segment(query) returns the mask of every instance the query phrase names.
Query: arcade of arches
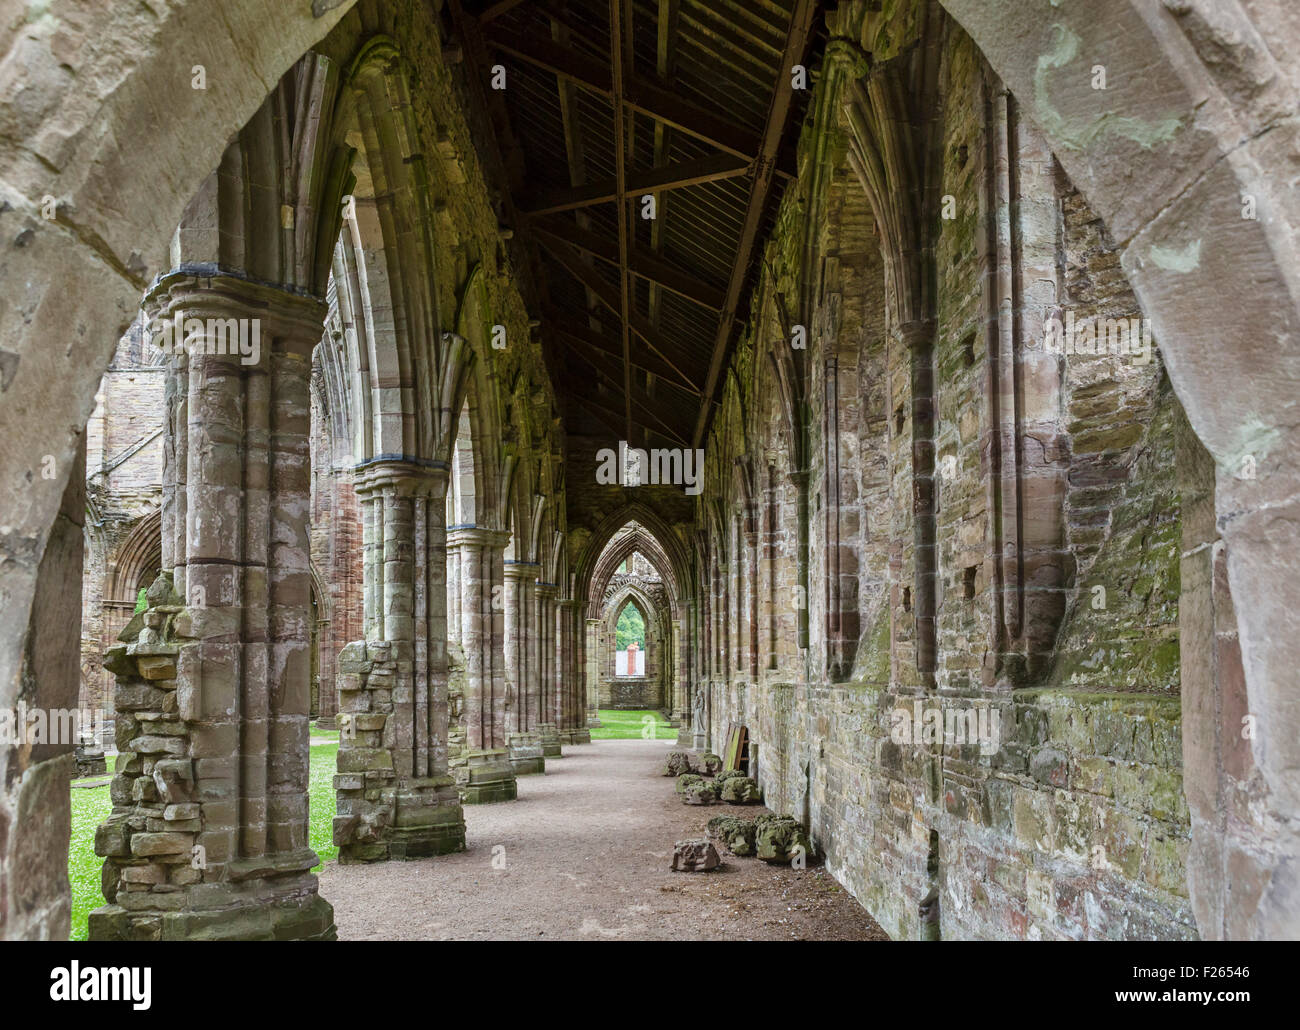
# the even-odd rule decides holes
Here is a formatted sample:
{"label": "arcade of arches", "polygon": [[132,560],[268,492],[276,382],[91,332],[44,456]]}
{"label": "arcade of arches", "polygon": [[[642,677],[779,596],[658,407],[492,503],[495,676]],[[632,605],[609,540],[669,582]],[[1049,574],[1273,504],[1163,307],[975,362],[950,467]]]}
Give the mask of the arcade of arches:
{"label": "arcade of arches", "polygon": [[[589,742],[600,708],[654,709],[679,729],[678,746],[721,753],[743,725],[767,807],[801,820],[826,868],[894,938],[1274,938],[1300,935],[1300,585],[1299,200],[1300,22],[1282,0],[760,0],[238,0],[89,5],[53,0],[4,28],[0,149],[0,432],[1,710],[104,709],[117,755],[111,814],[95,834],[108,904],[91,915],[92,939],[334,938],[307,834],[309,721],[340,728],[333,835],[343,864],[428,859],[463,849],[475,803],[517,804],[528,775]],[[7,740],[0,749],[0,937],[67,937],[70,742]],[[603,475],[603,454],[626,446],[635,475]],[[641,633],[630,657],[619,621],[633,611]],[[80,610],[81,650],[65,646]]]}

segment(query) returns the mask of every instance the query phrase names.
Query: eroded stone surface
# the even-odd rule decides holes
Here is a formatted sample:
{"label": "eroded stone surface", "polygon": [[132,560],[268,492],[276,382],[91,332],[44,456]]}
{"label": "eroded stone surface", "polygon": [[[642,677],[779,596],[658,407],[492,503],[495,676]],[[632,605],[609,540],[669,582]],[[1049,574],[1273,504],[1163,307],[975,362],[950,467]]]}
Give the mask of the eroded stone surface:
{"label": "eroded stone surface", "polygon": [[714,846],[708,840],[687,840],[677,842],[674,847],[671,865],[672,871],[705,872],[716,869],[721,862]]}

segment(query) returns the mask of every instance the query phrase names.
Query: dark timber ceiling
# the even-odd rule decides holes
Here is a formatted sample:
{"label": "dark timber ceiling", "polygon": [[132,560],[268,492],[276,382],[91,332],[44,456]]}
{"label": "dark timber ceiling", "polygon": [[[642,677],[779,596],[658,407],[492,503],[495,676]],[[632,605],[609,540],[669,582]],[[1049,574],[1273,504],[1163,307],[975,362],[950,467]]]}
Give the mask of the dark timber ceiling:
{"label": "dark timber ceiling", "polygon": [[[502,205],[502,218],[533,252],[540,275],[541,331],[556,370],[568,433],[696,447],[711,415],[727,353],[747,315],[745,305],[782,192],[795,173],[794,140],[811,90],[792,90],[792,67],[810,64],[822,44],[814,28],[818,0],[448,0],[463,41],[468,75],[488,85],[494,64],[506,67],[506,89],[480,93],[493,112],[510,193]],[[656,197],[656,218],[642,218],[643,197]]]}

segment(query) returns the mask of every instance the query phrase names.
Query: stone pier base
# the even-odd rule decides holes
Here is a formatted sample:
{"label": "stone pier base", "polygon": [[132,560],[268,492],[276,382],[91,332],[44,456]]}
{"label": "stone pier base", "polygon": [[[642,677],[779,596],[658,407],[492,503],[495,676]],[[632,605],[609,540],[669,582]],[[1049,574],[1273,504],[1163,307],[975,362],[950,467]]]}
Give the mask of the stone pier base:
{"label": "stone pier base", "polygon": [[[369,803],[356,807],[352,815],[335,819],[335,838],[340,847],[340,864],[354,864],[399,859],[415,859],[465,850],[465,825],[458,792],[451,775],[434,777],[406,780],[401,785],[379,788],[379,804]],[[351,788],[357,774],[340,774],[334,778],[340,794]]]}
{"label": "stone pier base", "polygon": [[[334,940],[337,936],[332,906],[317,894],[317,877],[309,871],[319,861],[309,848],[290,854],[279,854],[260,859],[237,859],[227,864],[228,882],[196,884],[179,891],[161,894],[131,889],[129,885],[114,892],[114,902],[89,913],[88,937],[93,941],[246,940]],[[282,869],[286,875],[273,875]]]}
{"label": "stone pier base", "polygon": [[517,796],[516,775],[505,749],[470,750],[465,754],[464,781],[460,786],[462,804],[482,804],[514,800]]}
{"label": "stone pier base", "polygon": [[562,742],[555,724],[544,723],[539,725],[542,753],[545,758],[562,758]]}
{"label": "stone pier base", "polygon": [[508,734],[507,739],[507,748],[509,761],[514,770],[516,776],[545,773],[545,759],[541,734],[533,732]]}

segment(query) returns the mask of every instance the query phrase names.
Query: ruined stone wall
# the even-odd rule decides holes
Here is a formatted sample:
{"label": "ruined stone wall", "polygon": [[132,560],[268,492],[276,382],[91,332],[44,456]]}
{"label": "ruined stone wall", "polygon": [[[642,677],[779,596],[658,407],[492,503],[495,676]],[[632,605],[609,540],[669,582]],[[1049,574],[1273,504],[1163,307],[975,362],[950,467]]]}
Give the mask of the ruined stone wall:
{"label": "ruined stone wall", "polygon": [[[997,168],[988,156],[997,88],[971,42],[954,29],[942,44],[939,192],[955,201],[933,241],[937,587],[935,685],[927,689],[917,664],[912,372],[900,325],[897,269],[881,264],[881,234],[844,159],[844,124],[804,127],[799,185],[789,190],[754,303],[755,321],[732,359],[735,374],[711,433],[709,463],[721,504],[755,512],[759,596],[703,621],[743,643],[757,618],[757,677],[736,661],[710,665],[710,747],[721,749],[730,723],[748,724],[768,805],[806,821],[831,870],[895,937],[1103,938],[1195,936],[1185,874],[1190,822],[1182,790],[1178,615],[1181,506],[1174,441],[1183,417],[1156,356],[1149,365],[1111,356],[1047,356],[1041,327],[1047,318],[1141,317],[1111,242],[1084,201],[1012,112],[1016,202],[1016,361],[1025,416],[1014,436],[1021,467],[1018,522],[1004,522],[1005,500],[993,489],[995,328],[996,202],[982,198]],[[806,360],[808,555],[800,554],[788,441],[765,349],[783,330],[765,298],[798,296],[804,223],[824,204],[838,227],[816,239],[815,265],[824,277],[804,315],[814,327]],[[926,742],[923,721],[929,711],[997,728],[990,741]],[[850,672],[837,677],[827,614],[847,601],[857,620]],[[808,200],[821,134],[831,137],[821,157],[836,170],[821,199]],[[786,642],[797,639],[800,567],[806,560],[808,645],[791,655]],[[753,504],[747,507],[725,470],[753,456]],[[1014,525],[1022,533],[1020,567],[997,560]],[[1029,624],[1006,630],[1012,612],[1023,612]],[[1045,655],[1025,638],[1046,635]],[[709,548],[725,544],[711,526]]]}
{"label": "ruined stone wall", "polygon": [[158,363],[159,353],[149,350],[138,321],[119,342],[112,362],[101,381],[94,410],[87,425],[87,516],[85,559],[82,578],[81,679],[79,706],[94,710],[113,711],[113,676],[103,668],[103,655],[129,621],[137,602],[138,588],[150,584],[157,573],[161,538],[155,519],[161,503],[163,399],[164,368]]}

